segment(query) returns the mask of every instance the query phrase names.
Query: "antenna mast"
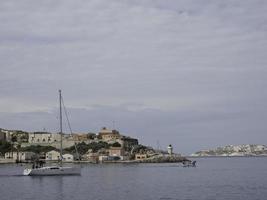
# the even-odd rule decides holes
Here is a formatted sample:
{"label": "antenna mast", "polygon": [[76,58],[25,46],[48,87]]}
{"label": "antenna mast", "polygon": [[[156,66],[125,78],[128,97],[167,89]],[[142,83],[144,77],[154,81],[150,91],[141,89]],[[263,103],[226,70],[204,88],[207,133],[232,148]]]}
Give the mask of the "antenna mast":
{"label": "antenna mast", "polygon": [[62,166],[62,162],[63,156],[62,158],[63,153],[62,146],[62,133],[63,135],[62,130],[62,104],[61,106],[62,102],[61,90],[59,90],[59,100],[60,114],[60,163]]}

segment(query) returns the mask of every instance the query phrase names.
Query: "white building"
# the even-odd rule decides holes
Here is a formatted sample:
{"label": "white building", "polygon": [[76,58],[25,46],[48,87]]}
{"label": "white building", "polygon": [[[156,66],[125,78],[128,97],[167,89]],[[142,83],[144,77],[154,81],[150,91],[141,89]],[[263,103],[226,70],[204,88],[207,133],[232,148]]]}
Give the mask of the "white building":
{"label": "white building", "polygon": [[55,142],[59,142],[60,140],[60,134],[54,134],[46,132],[36,132],[32,133],[29,133],[29,141],[27,141],[31,144],[47,144],[51,143],[50,144]]}
{"label": "white building", "polygon": [[15,152],[6,152],[5,154],[5,158],[7,159],[11,159],[20,161],[24,162],[25,161],[29,161],[33,158],[32,157],[36,155],[34,152],[19,152],[13,151]]}
{"label": "white building", "polygon": [[74,160],[74,156],[71,154],[63,154],[63,161],[68,162],[72,162]]}
{"label": "white building", "polygon": [[[60,153],[57,151],[53,150],[46,153],[46,161],[56,161],[60,160]],[[71,154],[63,154],[62,157],[63,157],[63,161],[68,162],[72,162],[74,160],[74,156]]]}
{"label": "white building", "polygon": [[60,153],[57,151],[54,150],[47,152],[45,158],[47,161],[56,161],[60,160]]}
{"label": "white building", "polygon": [[[61,136],[59,133],[38,132],[33,132],[35,133],[29,133],[29,137],[28,144],[23,144],[23,146],[34,145],[48,146],[52,146],[56,148],[60,148],[60,144]],[[67,148],[72,146],[76,143],[75,142],[72,136],[68,134],[63,134],[62,137],[62,142],[63,148]]]}

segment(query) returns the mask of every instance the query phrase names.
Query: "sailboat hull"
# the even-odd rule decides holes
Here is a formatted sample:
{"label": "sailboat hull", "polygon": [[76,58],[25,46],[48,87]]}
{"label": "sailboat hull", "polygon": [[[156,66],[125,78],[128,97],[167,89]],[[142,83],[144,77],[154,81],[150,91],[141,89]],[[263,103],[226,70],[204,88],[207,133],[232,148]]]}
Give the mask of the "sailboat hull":
{"label": "sailboat hull", "polygon": [[63,175],[80,175],[81,173],[81,168],[77,167],[63,167],[54,166],[50,167],[44,167],[32,169],[25,169],[23,173],[23,175],[30,176],[47,176],[52,175],[50,176]]}

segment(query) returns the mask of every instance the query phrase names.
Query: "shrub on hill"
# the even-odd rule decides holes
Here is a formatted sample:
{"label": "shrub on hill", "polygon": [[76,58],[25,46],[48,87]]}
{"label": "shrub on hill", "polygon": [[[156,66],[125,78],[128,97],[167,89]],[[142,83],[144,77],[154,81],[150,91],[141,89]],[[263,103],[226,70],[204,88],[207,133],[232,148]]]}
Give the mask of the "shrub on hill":
{"label": "shrub on hill", "polygon": [[33,152],[39,154],[43,152],[46,153],[53,150],[56,150],[56,148],[51,146],[46,146],[34,145],[30,145],[32,146],[22,147],[20,151],[28,151]]}
{"label": "shrub on hill", "polygon": [[121,144],[118,142],[116,142],[112,144],[112,147],[121,147]]}
{"label": "shrub on hill", "polygon": [[[83,142],[76,145],[78,152],[78,153],[82,155],[88,152],[89,148],[90,150],[91,148],[92,152],[96,152],[101,149],[103,149],[101,148],[107,149],[109,148],[109,144],[105,142],[99,141],[101,142],[94,142],[87,144]],[[76,152],[75,147],[76,146],[72,146],[70,147],[65,149],[64,151],[65,151],[69,153],[74,153]]]}

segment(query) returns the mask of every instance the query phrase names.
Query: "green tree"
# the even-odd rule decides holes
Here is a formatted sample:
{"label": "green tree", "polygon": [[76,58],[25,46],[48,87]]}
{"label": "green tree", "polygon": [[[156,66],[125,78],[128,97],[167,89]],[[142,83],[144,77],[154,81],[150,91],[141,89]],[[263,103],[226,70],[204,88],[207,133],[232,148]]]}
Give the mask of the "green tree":
{"label": "green tree", "polygon": [[10,152],[12,147],[11,143],[4,141],[0,141],[0,152],[3,157],[6,152]]}
{"label": "green tree", "polygon": [[[78,152],[78,153],[82,155],[87,153],[90,148],[93,151],[91,152],[96,152],[101,149],[103,149],[101,148],[107,149],[109,148],[109,144],[105,142],[99,141],[101,142],[94,142],[87,144],[83,142],[76,145]],[[72,153],[76,153],[75,146],[71,146],[71,147],[65,149],[66,152]]]}
{"label": "green tree", "polygon": [[121,144],[118,142],[116,142],[112,144],[112,147],[121,147]]}
{"label": "green tree", "polygon": [[21,148],[21,151],[28,151],[33,152],[38,154],[42,153],[46,153],[53,150],[56,150],[56,148],[51,146],[44,146],[36,145],[32,145],[30,146],[29,146]]}

